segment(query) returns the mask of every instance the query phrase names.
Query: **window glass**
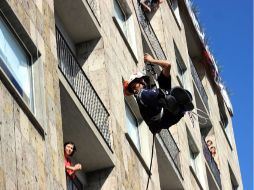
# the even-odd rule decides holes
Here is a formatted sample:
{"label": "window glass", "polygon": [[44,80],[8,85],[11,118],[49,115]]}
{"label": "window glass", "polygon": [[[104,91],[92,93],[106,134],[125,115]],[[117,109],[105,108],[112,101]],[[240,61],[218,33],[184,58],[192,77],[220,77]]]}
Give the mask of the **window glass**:
{"label": "window glass", "polygon": [[135,30],[133,16],[130,16],[127,22],[128,22],[127,38],[129,43],[130,43],[130,45],[135,55],[137,56],[137,50],[136,41]]}
{"label": "window glass", "polygon": [[19,43],[16,38],[8,27],[4,20],[0,17],[0,65],[1,67],[9,78],[20,94],[28,104],[30,107],[31,105],[32,93],[31,72],[31,68],[30,61],[27,54]]}
{"label": "window glass", "polygon": [[125,104],[126,116],[126,124],[128,131],[128,133],[133,142],[138,150],[140,151],[140,142],[138,128],[138,124],[137,120],[127,104]]}
{"label": "window glass", "polygon": [[185,71],[182,67],[178,58],[177,56],[176,60],[177,66],[177,70],[180,77],[182,83],[184,84],[184,73]]}
{"label": "window glass", "polygon": [[172,9],[174,10],[174,13],[176,17],[178,22],[181,23],[181,19],[179,9],[177,0],[170,0]]}
{"label": "window glass", "polygon": [[176,59],[176,63],[178,75],[182,86],[186,88],[187,90],[189,85],[188,83],[187,85],[186,76],[186,72],[187,68],[183,60],[179,50],[176,45],[174,41],[174,47]]}
{"label": "window glass", "polygon": [[114,15],[117,21],[117,22],[121,29],[133,52],[136,57],[137,55],[137,49],[136,42],[135,29],[133,17],[132,15],[129,15],[127,19],[127,17],[124,10],[122,9],[120,4],[119,4],[118,0],[114,0]]}
{"label": "window glass", "polygon": [[115,12],[114,15],[118,22],[118,23],[122,30],[125,35],[126,35],[126,18],[122,9],[119,4],[117,0],[114,0],[114,8]]}
{"label": "window glass", "polygon": [[196,144],[195,143],[192,136],[190,132],[187,127],[188,142],[189,148],[189,155],[190,165],[195,172],[197,176],[199,172],[199,161],[198,159],[199,151]]}

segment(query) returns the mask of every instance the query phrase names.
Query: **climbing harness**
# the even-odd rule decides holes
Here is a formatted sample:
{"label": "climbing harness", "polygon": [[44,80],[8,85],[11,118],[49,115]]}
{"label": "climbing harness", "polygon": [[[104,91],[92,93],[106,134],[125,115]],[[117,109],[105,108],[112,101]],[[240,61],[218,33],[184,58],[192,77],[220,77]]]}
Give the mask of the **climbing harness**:
{"label": "climbing harness", "polygon": [[156,133],[154,133],[153,136],[152,150],[150,164],[148,176],[147,187],[146,185],[146,190],[148,189],[151,176],[152,175],[151,170],[153,157],[154,153],[154,149],[155,139]]}

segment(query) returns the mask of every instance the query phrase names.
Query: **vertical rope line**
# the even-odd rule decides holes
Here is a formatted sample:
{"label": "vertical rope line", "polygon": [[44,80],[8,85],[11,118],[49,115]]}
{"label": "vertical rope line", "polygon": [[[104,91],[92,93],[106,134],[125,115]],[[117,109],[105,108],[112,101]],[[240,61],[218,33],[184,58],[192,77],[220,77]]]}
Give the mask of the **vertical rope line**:
{"label": "vertical rope line", "polygon": [[152,151],[150,165],[149,169],[148,178],[146,189],[147,190],[149,186],[149,182],[152,174],[151,173],[152,162],[154,153],[154,149],[155,139],[156,134],[157,133],[153,134],[153,140],[152,147]]}

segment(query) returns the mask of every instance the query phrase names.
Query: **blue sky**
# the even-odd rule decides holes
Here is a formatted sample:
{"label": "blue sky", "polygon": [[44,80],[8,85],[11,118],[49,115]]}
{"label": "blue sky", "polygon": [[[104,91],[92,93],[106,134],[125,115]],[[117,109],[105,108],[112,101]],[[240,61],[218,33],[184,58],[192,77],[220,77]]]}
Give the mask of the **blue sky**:
{"label": "blue sky", "polygon": [[233,122],[239,160],[241,169],[241,173],[243,181],[244,189],[249,190],[253,189],[253,109],[253,61],[252,57],[253,53],[253,9],[252,0],[239,1],[239,0],[210,1],[202,0],[193,0],[194,4],[198,7],[200,20],[207,36],[209,40],[209,46],[222,69],[221,75],[226,85],[229,89],[234,110]]}

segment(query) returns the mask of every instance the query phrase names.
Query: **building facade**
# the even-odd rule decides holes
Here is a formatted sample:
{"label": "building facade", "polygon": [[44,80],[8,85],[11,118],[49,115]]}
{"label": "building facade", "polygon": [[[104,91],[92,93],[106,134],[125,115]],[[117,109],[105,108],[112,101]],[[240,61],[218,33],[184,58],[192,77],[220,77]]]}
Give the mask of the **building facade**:
{"label": "building facade", "polygon": [[[64,141],[74,141],[78,149],[72,158],[73,163],[82,163],[83,171],[77,172],[72,189],[101,190],[129,190],[156,189],[169,190],[179,189],[186,190],[216,190],[243,189],[232,123],[233,110],[225,88],[222,84],[215,61],[209,49],[190,0],[164,0],[159,9],[145,14],[137,0],[12,0],[0,0],[0,152],[0,189],[67,189],[64,162]],[[172,86],[183,86],[192,93],[195,106],[193,113],[186,114],[180,122],[156,135],[153,148],[153,136],[142,119],[134,97],[124,97],[122,82],[135,72],[145,70],[152,80],[161,68],[148,66],[143,59],[144,53],[149,53],[158,59],[170,60],[172,67]],[[149,164],[153,157],[151,171]],[[208,145],[208,139],[212,144]]]}

